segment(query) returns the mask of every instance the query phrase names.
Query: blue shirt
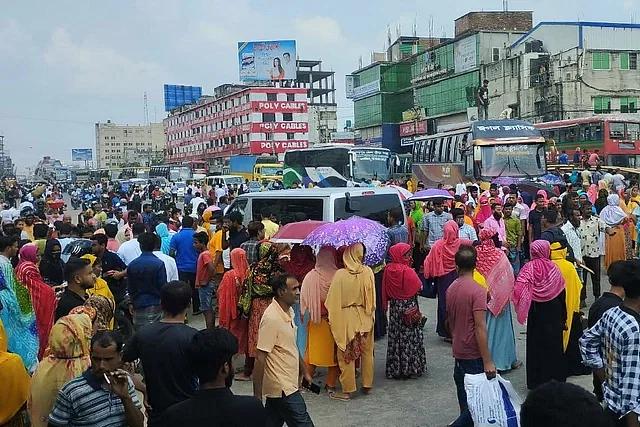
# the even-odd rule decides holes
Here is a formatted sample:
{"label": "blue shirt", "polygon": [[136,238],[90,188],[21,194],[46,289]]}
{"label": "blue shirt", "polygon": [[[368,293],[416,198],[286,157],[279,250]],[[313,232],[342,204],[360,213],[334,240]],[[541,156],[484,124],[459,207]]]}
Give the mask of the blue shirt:
{"label": "blue shirt", "polygon": [[560,155],[558,160],[560,164],[568,164],[568,155],[565,153],[564,153]]}
{"label": "blue shirt", "polygon": [[143,252],[140,256],[131,262],[127,268],[128,287],[134,309],[138,309],[160,305],[162,287],[167,283],[167,277],[164,262],[149,252]]}
{"label": "blue shirt", "polygon": [[193,236],[195,232],[192,228],[182,228],[179,232],[172,237],[170,244],[170,249],[176,251],[175,258],[177,267],[180,272],[195,273],[196,271],[198,255],[193,245]]}

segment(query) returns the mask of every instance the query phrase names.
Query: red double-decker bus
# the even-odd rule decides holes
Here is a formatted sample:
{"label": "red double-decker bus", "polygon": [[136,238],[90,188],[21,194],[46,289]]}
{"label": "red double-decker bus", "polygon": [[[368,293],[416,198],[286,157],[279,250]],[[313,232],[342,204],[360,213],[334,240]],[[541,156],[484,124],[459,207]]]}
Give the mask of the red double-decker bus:
{"label": "red double-decker bus", "polygon": [[590,153],[597,149],[605,165],[634,168],[640,166],[640,121],[627,119],[619,117],[603,117],[596,116],[592,117],[557,121],[534,124],[548,141],[553,141],[559,155],[564,149],[571,159],[576,148],[587,149]]}

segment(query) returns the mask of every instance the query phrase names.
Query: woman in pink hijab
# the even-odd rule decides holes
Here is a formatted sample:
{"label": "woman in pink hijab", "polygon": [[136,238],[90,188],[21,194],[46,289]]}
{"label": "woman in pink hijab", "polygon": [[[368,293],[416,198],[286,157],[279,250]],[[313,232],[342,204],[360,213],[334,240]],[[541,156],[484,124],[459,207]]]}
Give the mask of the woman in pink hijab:
{"label": "woman in pink hijab", "polygon": [[513,299],[519,323],[527,322],[526,366],[527,376],[527,388],[533,389],[544,383],[553,380],[564,382],[566,378],[566,362],[564,354],[563,333],[567,326],[566,321],[567,317],[565,301],[566,294],[565,287],[565,281],[557,265],[550,260],[551,251],[549,242],[544,240],[536,240],[530,245],[531,261],[523,266],[519,273],[514,286]]}

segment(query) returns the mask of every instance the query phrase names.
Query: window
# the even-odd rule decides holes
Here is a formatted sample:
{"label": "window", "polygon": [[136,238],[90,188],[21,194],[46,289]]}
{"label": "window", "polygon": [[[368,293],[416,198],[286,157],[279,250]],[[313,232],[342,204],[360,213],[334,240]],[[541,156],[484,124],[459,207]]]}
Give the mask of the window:
{"label": "window", "polygon": [[637,111],[637,105],[638,103],[637,98],[625,97],[627,98],[620,98],[620,112],[623,113],[636,113]]}
{"label": "window", "polygon": [[592,66],[593,70],[610,70],[610,52],[592,52]]}
{"label": "window", "polygon": [[625,52],[621,52],[619,55],[619,59],[620,63],[619,65],[621,70],[628,70],[629,68],[629,53]]}
{"label": "window", "polygon": [[287,140],[293,140],[295,138],[295,134],[293,133],[288,133],[286,134]]}
{"label": "window", "polygon": [[492,62],[498,62],[500,59],[500,48],[498,48],[494,47],[493,49],[492,47]]}
{"label": "window", "polygon": [[274,137],[273,133],[265,133],[265,140],[270,141],[272,141]]}
{"label": "window", "polygon": [[109,140],[109,137],[107,136],[104,137],[105,140]]}
{"label": "window", "polygon": [[[286,199],[275,196],[271,198],[254,198],[252,201],[252,212],[253,218],[258,218],[263,208],[269,207],[278,218],[282,215],[294,215],[298,213],[304,213],[307,219],[320,221],[323,220],[324,202],[323,198],[294,198]],[[368,206],[364,202],[360,205]],[[230,212],[233,208],[233,204],[229,210]],[[235,199],[239,201],[243,199]]]}
{"label": "window", "polygon": [[511,73],[511,77],[518,77],[519,75],[519,56],[515,58],[509,60],[510,64]]}
{"label": "window", "polygon": [[273,93],[268,93],[267,96],[267,101],[277,101],[277,94]]}
{"label": "window", "polygon": [[275,122],[275,113],[263,113],[262,116],[262,122]]}
{"label": "window", "polygon": [[593,97],[594,109],[594,114],[607,114],[611,113],[611,97]]}
{"label": "window", "polygon": [[283,113],[283,121],[293,121],[293,113]]}
{"label": "window", "polygon": [[287,101],[295,101],[295,94],[287,94]]}
{"label": "window", "polygon": [[625,135],[625,127],[624,123],[620,122],[610,122],[609,125],[609,137],[612,138],[620,139],[624,139]]}
{"label": "window", "polygon": [[637,70],[637,53],[633,52],[635,53],[629,53],[629,69],[632,70]]}
{"label": "window", "polygon": [[390,209],[400,207],[400,203],[395,195],[391,194],[380,194],[376,195],[352,196],[350,201],[359,201],[360,209],[355,212],[347,205],[345,197],[336,198],[334,204],[334,218],[336,221],[340,219],[346,219],[354,215],[370,219],[382,223],[386,223],[386,216]]}
{"label": "window", "polygon": [[640,123],[627,123],[627,138],[635,141],[640,140]]}

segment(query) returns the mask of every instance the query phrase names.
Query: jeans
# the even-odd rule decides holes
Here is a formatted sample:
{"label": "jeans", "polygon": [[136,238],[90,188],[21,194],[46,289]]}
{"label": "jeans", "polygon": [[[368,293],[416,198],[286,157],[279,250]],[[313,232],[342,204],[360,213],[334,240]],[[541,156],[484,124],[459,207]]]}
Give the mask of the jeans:
{"label": "jeans", "polygon": [[482,358],[467,360],[455,359],[454,373],[453,376],[457,391],[457,396],[460,409],[460,415],[451,425],[451,427],[473,427],[474,425],[470,412],[467,405],[467,397],[464,385],[464,380],[465,374],[479,374],[484,372],[484,366]]}
{"label": "jeans", "polygon": [[307,411],[305,402],[300,392],[297,391],[288,396],[283,393],[281,398],[267,398],[265,408],[267,415],[266,427],[282,427],[285,422],[290,427],[313,427],[314,425]]}
{"label": "jeans", "polygon": [[581,294],[581,299],[586,299],[586,287],[589,276],[591,277],[593,292],[594,297],[598,298],[601,294],[601,281],[600,277],[601,273],[601,257],[588,257],[584,256],[583,261],[586,266],[594,272],[594,274],[589,273],[585,269],[583,272],[583,286]]}
{"label": "jeans", "polygon": [[509,261],[513,269],[515,277],[519,274],[521,259],[521,254],[515,248],[511,248],[509,251]]}
{"label": "jeans", "polygon": [[486,103],[483,105],[478,105],[478,120],[488,120],[488,104]]}

